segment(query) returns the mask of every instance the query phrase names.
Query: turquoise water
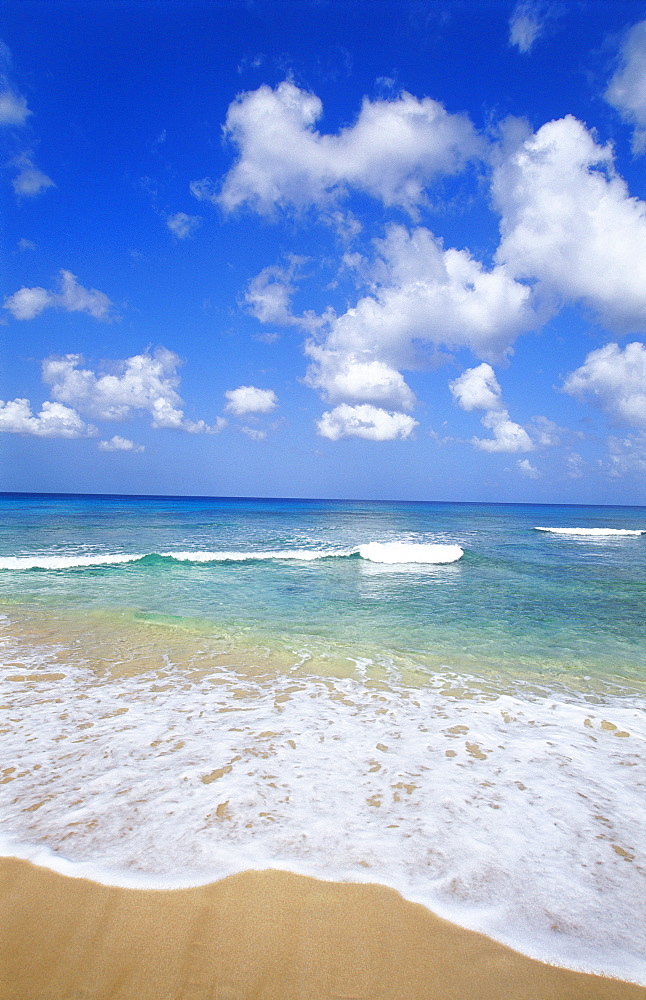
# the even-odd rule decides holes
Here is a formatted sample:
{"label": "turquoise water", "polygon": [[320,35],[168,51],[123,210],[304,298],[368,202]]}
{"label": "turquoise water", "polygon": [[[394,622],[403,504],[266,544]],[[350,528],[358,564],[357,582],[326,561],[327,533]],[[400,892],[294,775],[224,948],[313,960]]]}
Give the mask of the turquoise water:
{"label": "turquoise water", "polygon": [[[43,568],[18,571],[0,570],[0,598],[59,603],[69,608],[123,609],[253,628],[297,639],[361,640],[387,650],[443,656],[479,668],[497,667],[523,675],[523,669],[637,678],[646,677],[643,611],[646,588],[646,508],[339,502],[334,501],[19,497],[1,498],[0,568],[4,557],[42,557]],[[279,558],[285,551],[348,552],[372,541],[457,544],[465,551],[461,559],[448,565],[405,563],[394,566],[351,556],[333,556],[310,562]],[[644,529],[644,536],[562,536],[535,531],[535,526]],[[123,553],[142,556],[131,564],[75,566],[76,556],[104,558]],[[220,561],[219,553],[251,555],[268,551],[277,555],[242,562]],[[70,568],[47,571],[47,559],[54,556]],[[218,561],[192,562],[190,553],[210,554]],[[166,552],[185,553],[183,562],[158,555]]]}
{"label": "turquoise water", "polygon": [[3,710],[0,847],[6,852],[117,884],[194,885],[249,867],[280,867],[321,877],[383,882],[465,926],[474,927],[541,959],[643,981],[646,766],[644,600],[646,584],[646,508],[175,498],[3,495],[0,499],[0,591]]}

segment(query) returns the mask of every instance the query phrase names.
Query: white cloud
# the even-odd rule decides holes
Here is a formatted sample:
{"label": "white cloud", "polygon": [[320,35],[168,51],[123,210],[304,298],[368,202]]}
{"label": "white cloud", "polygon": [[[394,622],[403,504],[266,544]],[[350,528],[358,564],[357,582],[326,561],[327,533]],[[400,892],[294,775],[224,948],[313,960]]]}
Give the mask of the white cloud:
{"label": "white cloud", "polygon": [[517,336],[538,323],[531,302],[531,288],[513,280],[502,265],[488,271],[465,250],[445,249],[429,230],[421,227],[408,231],[404,226],[389,226],[385,239],[374,241],[377,252],[371,291],[339,317],[331,313],[326,318],[327,331],[309,339],[304,350],[313,362],[307,372],[306,383],[320,390],[326,398],[387,405],[400,409],[411,409],[415,397],[399,370],[424,366],[429,347],[469,347],[476,356],[498,360],[506,354]]}
{"label": "white cloud", "polygon": [[200,225],[202,220],[200,216],[190,215],[183,212],[178,212],[166,218],[166,224],[169,230],[179,239],[185,239],[191,237]]}
{"label": "white cloud", "polygon": [[472,438],[472,444],[479,449],[489,452],[514,453],[530,451],[534,449],[534,444],[524,428],[511,420],[506,409],[488,411],[482,418],[482,425],[493,433],[493,438]]}
{"label": "white cloud", "polygon": [[415,396],[399,371],[380,360],[359,360],[356,355],[320,349],[311,344],[308,348],[308,354],[319,362],[309,368],[305,381],[310,387],[321,390],[324,396],[332,401],[341,400],[349,400],[356,403],[367,402],[379,403],[407,410],[412,409],[415,401]]}
{"label": "white cloud", "polygon": [[522,459],[517,461],[517,466],[521,474],[529,478],[534,479],[540,478],[541,474],[539,470],[534,466],[530,462],[528,459]]}
{"label": "white cloud", "polygon": [[257,428],[253,428],[248,426],[241,426],[239,429],[253,440],[260,441],[266,440],[267,436],[267,432],[263,430]]}
{"label": "white cloud", "polygon": [[134,453],[139,453],[145,451],[145,446],[136,443],[129,439],[124,438],[118,435],[114,435],[111,439],[99,441],[98,446],[100,450],[109,452],[116,451],[128,451]]}
{"label": "white cloud", "polygon": [[573,452],[568,455],[566,462],[566,470],[569,477],[573,479],[578,479],[582,478],[584,474],[585,462],[581,455],[575,452]]}
{"label": "white cloud", "polygon": [[252,92],[241,93],[229,108],[224,132],[239,149],[238,161],[225,177],[220,192],[208,178],[191,183],[191,192],[199,199],[217,202],[228,212],[246,204],[262,214],[272,214],[277,206],[303,208],[311,204],[330,205],[351,186],[380,200],[386,205],[397,205],[411,211],[425,199],[424,188],[439,175],[454,173],[462,168],[466,160],[478,153],[479,141],[467,116],[448,113],[441,104],[429,98],[419,100],[405,92],[395,99],[371,101],[365,97],[357,121],[335,135],[318,133],[313,126],[323,113],[319,97],[300,89],[288,80],[273,89],[265,85]]}
{"label": "white cloud", "polygon": [[68,439],[93,436],[97,433],[97,428],[84,422],[75,410],[58,402],[45,401],[38,415],[32,415],[29,399],[19,398],[8,402],[0,401],[0,432],[27,434],[36,436]]}
{"label": "white cloud", "polygon": [[604,96],[607,102],[617,109],[625,120],[635,125],[633,136],[633,150],[635,154],[642,153],[646,150],[646,19],[633,26],[627,34],[620,52],[620,65],[610,81]]}
{"label": "white cloud", "polygon": [[399,412],[392,412],[367,404],[353,406],[342,404],[329,411],[324,412],[316,424],[319,435],[334,441],[344,437],[356,437],[376,441],[382,441],[408,438],[419,423],[410,416]]}
{"label": "white cloud", "polygon": [[25,238],[21,238],[18,242],[17,247],[21,252],[31,250],[36,250],[37,246],[34,242],[30,240]]}
{"label": "white cloud", "polygon": [[21,125],[25,123],[26,119],[32,112],[28,109],[26,100],[23,96],[8,88],[0,91],[0,125]]}
{"label": "white cloud", "polygon": [[630,435],[624,438],[610,436],[608,440],[608,460],[604,467],[612,478],[617,478],[631,474],[641,475],[646,473],[646,434]]}
{"label": "white cloud", "polygon": [[622,351],[616,343],[611,343],[589,353],[581,366],[566,377],[563,387],[564,391],[581,400],[588,399],[617,420],[638,428],[646,428],[646,345],[636,341],[627,345]]}
{"label": "white cloud", "polygon": [[532,48],[535,42],[542,32],[543,27],[540,4],[526,0],[517,4],[512,13],[509,23],[510,32],[509,37],[510,44],[516,46],[521,53],[528,53]]}
{"label": "white cloud", "polygon": [[478,449],[490,452],[511,453],[525,452],[534,450],[534,443],[524,428],[510,419],[509,414],[502,401],[500,387],[493,370],[490,365],[484,363],[474,368],[467,369],[461,376],[449,383],[450,390],[458,405],[465,410],[483,409],[487,411],[481,420],[482,425],[493,433],[493,438],[472,438],[471,443]]}
{"label": "white cloud", "polygon": [[97,319],[109,322],[112,318],[111,311],[112,304],[107,295],[95,289],[86,289],[77,282],[76,276],[66,270],[61,270],[60,291],[52,292],[40,287],[22,288],[4,300],[4,308],[8,309],[15,319],[24,320],[32,319],[48,308],[60,308],[70,312],[83,312]]}
{"label": "white cloud", "polygon": [[537,416],[532,418],[531,425],[532,435],[538,446],[545,447],[553,447],[559,445],[561,441],[561,434],[566,429],[560,427],[553,421],[543,416]]}
{"label": "white cloud", "polygon": [[35,166],[29,154],[23,153],[13,164],[19,167],[20,171],[12,182],[15,193],[20,197],[34,197],[49,188],[56,186],[53,180]]}
{"label": "white cloud", "polygon": [[501,389],[493,369],[489,364],[483,363],[476,367],[465,370],[460,376],[450,383],[450,390],[459,406],[467,412],[476,409],[493,410],[501,407]]}
{"label": "white cloud", "polygon": [[244,297],[249,312],[262,323],[275,323],[281,325],[290,325],[299,324],[299,319],[291,313],[291,298],[295,290],[293,280],[296,267],[301,259],[294,259],[288,267],[268,266],[250,281]]}
{"label": "white cloud", "polygon": [[516,278],[539,279],[538,295],[555,306],[580,300],[598,314],[604,324],[621,332],[646,330],[646,203],[630,196],[625,182],[614,172],[612,148],[598,145],[586,127],[572,116],[546,124],[503,159],[494,172],[493,195],[502,214],[501,229],[502,239],[495,258]]}
{"label": "white cloud", "polygon": [[260,389],[253,386],[243,385],[235,389],[226,391],[224,395],[228,401],[225,406],[225,410],[235,416],[240,416],[250,413],[270,413],[278,404],[278,398],[273,390]]}
{"label": "white cloud", "polygon": [[80,367],[82,356],[70,354],[59,358],[51,357],[43,362],[43,381],[51,387],[51,394],[61,402],[72,404],[82,412],[103,420],[124,420],[139,411],[148,412],[152,418],[151,425],[155,428],[177,429],[190,433],[217,433],[227,424],[223,418],[218,418],[214,425],[207,425],[204,420],[192,421],[185,418],[182,400],[177,390],[180,382],[177,369],[181,362],[177,354],[160,347],[151,354],[146,353],[111,363],[112,371],[99,374],[89,369]]}

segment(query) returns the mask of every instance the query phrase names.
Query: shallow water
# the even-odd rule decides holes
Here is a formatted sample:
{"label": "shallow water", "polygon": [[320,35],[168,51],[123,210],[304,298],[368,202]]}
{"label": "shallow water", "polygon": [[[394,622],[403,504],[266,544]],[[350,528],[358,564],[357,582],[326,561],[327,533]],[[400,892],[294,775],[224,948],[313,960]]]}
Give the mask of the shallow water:
{"label": "shallow water", "polygon": [[[538,958],[643,981],[645,724],[642,710],[646,660],[643,615],[646,569],[646,508],[619,508],[184,499],[15,497],[1,499],[0,583],[5,760],[1,786],[3,850],[120,884],[196,884],[249,867],[281,867],[321,877],[383,882],[463,925],[480,929]],[[594,533],[537,530],[545,528],[596,529]]]}

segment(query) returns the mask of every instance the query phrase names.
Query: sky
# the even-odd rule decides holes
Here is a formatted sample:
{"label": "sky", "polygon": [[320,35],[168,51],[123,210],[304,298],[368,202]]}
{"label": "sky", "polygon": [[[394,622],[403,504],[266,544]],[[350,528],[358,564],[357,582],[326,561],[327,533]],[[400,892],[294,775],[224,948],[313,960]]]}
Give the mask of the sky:
{"label": "sky", "polygon": [[0,491],[619,504],[646,504],[646,2],[435,0],[228,0],[169,2],[158,0],[0,0],[0,213]]}

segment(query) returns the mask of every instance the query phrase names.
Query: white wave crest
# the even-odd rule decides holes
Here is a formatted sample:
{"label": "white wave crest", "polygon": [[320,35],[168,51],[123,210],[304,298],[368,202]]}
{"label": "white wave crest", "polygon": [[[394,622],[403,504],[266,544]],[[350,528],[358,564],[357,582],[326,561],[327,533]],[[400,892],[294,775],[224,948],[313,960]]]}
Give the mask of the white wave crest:
{"label": "white wave crest", "polygon": [[90,555],[52,556],[41,555],[31,556],[9,556],[0,558],[0,569],[13,570],[46,569],[64,569],[130,563],[144,558],[143,554],[125,554]]}
{"label": "white wave crest", "polygon": [[200,563],[227,561],[239,562],[253,560],[282,560],[311,561],[333,557],[343,557],[355,554],[358,550],[354,549],[336,550],[331,549],[319,550],[297,549],[288,549],[284,550],[240,552],[242,551],[194,551],[164,552],[159,554],[163,557],[180,561]]}
{"label": "white wave crest", "polygon": [[120,553],[64,555],[9,556],[0,558],[0,570],[21,570],[42,569],[57,570],[125,564],[138,561],[150,556],[157,556],[181,562],[199,563],[261,561],[269,560],[288,561],[312,561],[331,558],[344,558],[358,555],[363,559],[376,563],[389,564],[434,564],[451,563],[462,557],[464,551],[456,544],[418,544],[399,542],[370,542],[356,547],[343,549],[296,549],[248,551],[215,551],[205,550],[128,554]]}
{"label": "white wave crest", "polygon": [[600,528],[578,527],[540,527],[536,526],[534,530],[564,535],[599,537],[608,536],[638,536],[646,533],[646,529]]}
{"label": "white wave crest", "polygon": [[409,563],[428,564],[438,564],[451,563],[460,559],[464,554],[462,548],[456,544],[427,544],[396,542],[372,542],[359,546],[358,551],[361,557],[372,562],[391,564],[405,564]]}

